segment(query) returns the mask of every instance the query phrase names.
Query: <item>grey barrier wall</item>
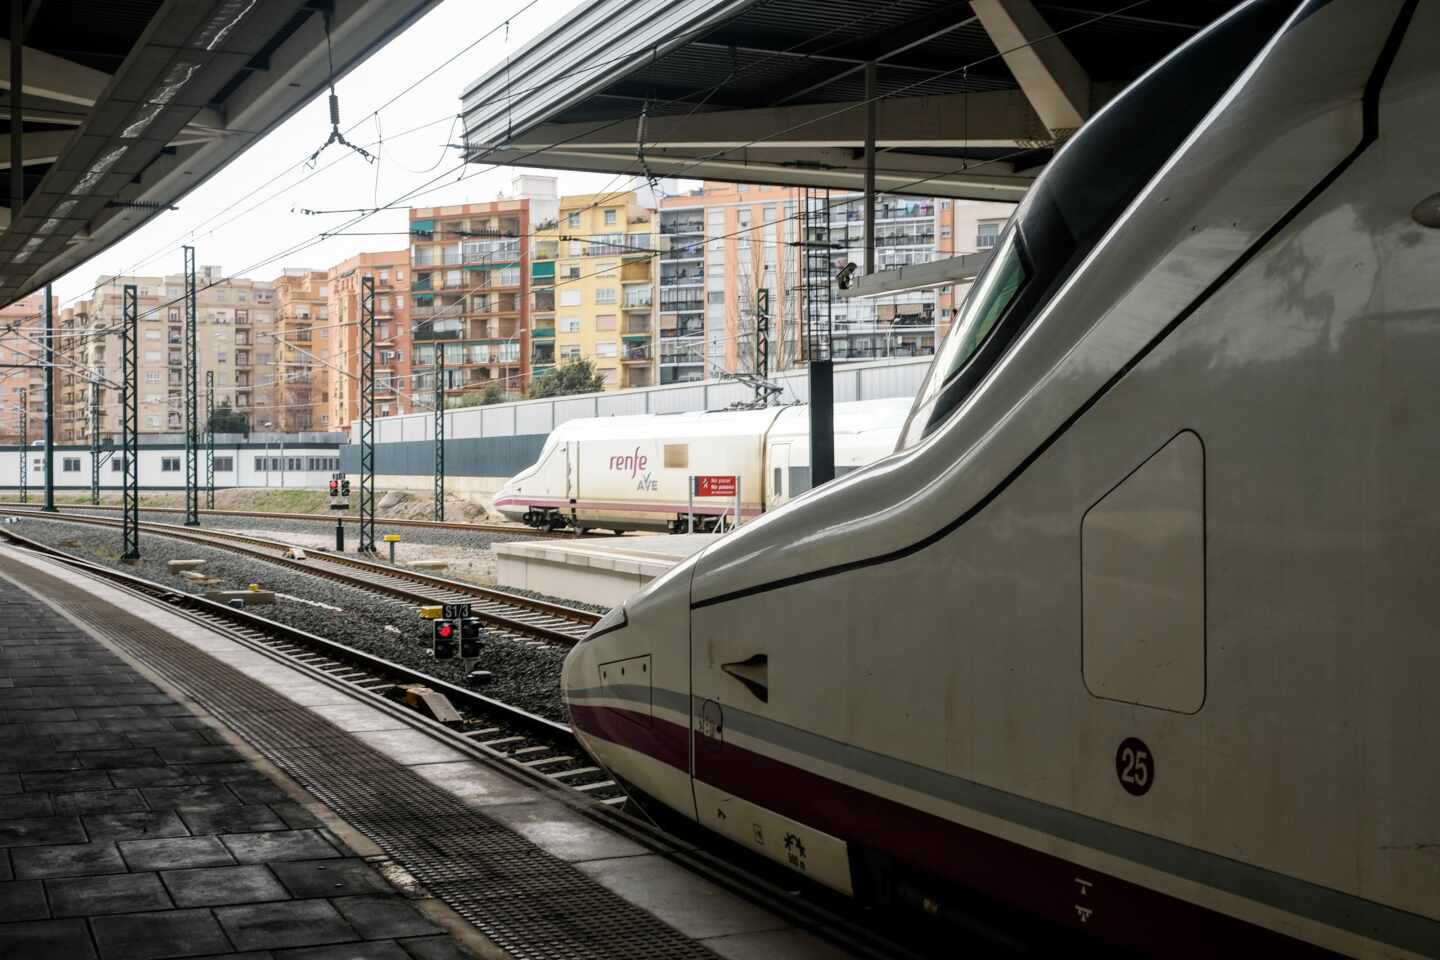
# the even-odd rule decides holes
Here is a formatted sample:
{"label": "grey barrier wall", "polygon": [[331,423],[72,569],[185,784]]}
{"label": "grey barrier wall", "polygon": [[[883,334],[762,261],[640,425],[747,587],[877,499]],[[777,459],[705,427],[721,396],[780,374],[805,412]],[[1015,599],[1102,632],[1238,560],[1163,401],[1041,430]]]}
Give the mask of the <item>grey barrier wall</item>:
{"label": "grey barrier wall", "polygon": [[[510,477],[536,462],[548,434],[536,434],[447,440],[445,447],[447,476],[466,477]],[[375,473],[380,476],[412,476],[431,477],[434,473],[434,446],[431,440],[376,444],[375,453]],[[350,474],[359,474],[359,446],[352,444],[340,448],[341,469]]]}

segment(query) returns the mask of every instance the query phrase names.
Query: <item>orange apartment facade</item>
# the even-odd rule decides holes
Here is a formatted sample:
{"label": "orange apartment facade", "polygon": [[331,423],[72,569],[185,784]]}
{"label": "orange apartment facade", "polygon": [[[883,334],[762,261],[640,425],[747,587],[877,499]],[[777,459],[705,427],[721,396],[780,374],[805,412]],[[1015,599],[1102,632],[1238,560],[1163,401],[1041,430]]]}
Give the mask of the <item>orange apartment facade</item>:
{"label": "orange apartment facade", "polygon": [[[376,338],[375,349],[375,399],[377,416],[414,412],[418,407],[412,397],[412,343],[409,284],[410,272],[410,250],[361,253],[329,269],[329,310],[333,330],[328,359],[329,383],[322,429],[345,430],[360,414],[360,298],[362,278],[367,275],[374,277]],[[424,396],[422,405],[427,407],[431,400]]]}
{"label": "orange apartment facade", "polygon": [[285,433],[329,429],[326,399],[331,381],[329,368],[320,358],[330,356],[334,331],[330,324],[328,272],[301,268],[287,268],[274,282],[277,317],[273,336],[275,369],[270,386],[274,422],[271,428]]}
{"label": "orange apartment facade", "polygon": [[[45,370],[21,366],[0,368],[0,436],[0,442],[17,443],[22,432],[22,421],[28,420],[26,431],[31,440],[43,437],[45,410]],[[41,362],[44,358],[43,294],[32,294],[0,310],[0,363],[28,365]],[[61,327],[61,311],[57,310],[55,321],[57,329],[57,351],[63,342]],[[58,374],[56,380],[57,410],[60,381]]]}

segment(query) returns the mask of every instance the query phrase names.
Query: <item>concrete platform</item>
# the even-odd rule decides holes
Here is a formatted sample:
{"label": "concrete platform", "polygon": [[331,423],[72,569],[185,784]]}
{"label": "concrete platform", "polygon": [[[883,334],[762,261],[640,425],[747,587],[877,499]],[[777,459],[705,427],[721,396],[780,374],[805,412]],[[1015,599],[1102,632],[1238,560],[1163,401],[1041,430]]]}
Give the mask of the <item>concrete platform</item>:
{"label": "concrete platform", "polygon": [[622,603],[645,585],[679,563],[713,543],[721,534],[687,534],[643,537],[625,537],[568,541],[544,540],[494,544],[498,585],[537,591],[552,596],[588,603],[612,606]]}
{"label": "concrete platform", "polygon": [[[691,942],[684,956],[837,960],[849,954],[814,934],[678,865],[664,850],[612,831],[581,813],[565,791],[538,789],[437,725],[402,709],[99,583],[83,579],[85,601],[61,616],[29,595],[74,588],[78,576],[28,554],[0,547],[0,656],[0,957],[150,958],[242,952],[276,958],[415,958],[515,956],[481,931],[517,903],[501,895],[452,899],[462,879],[415,891],[425,867],[390,853],[396,813],[419,796],[433,813],[431,852],[458,845],[441,866],[447,876],[485,875],[493,857],[530,845],[574,879],[522,898],[523,922],[545,939],[565,957],[633,957],[646,934],[678,933]],[[581,919],[585,882],[644,918],[611,931]],[[327,784],[308,779],[317,754],[371,766]],[[292,721],[280,743],[267,740],[268,724],[279,715]],[[376,797],[376,784],[398,779],[407,784],[403,795]],[[337,816],[357,789],[365,796],[348,820]],[[139,646],[115,632],[123,620],[132,637],[150,631]],[[419,898],[403,899],[376,871]]]}
{"label": "concrete platform", "polygon": [[0,581],[0,956],[7,960],[164,957],[266,950],[279,957],[333,948],[336,956],[412,958],[474,956],[400,894],[363,855],[376,851],[354,847],[316,815],[317,801],[232,740],[204,710],[176,699],[112,650],[9,581]]}

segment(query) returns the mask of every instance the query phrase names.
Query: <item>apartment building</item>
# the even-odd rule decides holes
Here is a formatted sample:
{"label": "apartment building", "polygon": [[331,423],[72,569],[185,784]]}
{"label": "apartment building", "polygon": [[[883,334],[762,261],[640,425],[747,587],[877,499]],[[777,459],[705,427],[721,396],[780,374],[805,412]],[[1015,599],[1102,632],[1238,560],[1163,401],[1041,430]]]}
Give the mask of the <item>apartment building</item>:
{"label": "apartment building", "polygon": [[[113,436],[121,432],[119,383],[122,377],[122,345],[119,334],[123,318],[123,287],[133,283],[137,288],[138,316],[139,430],[142,434],[177,433],[184,430],[185,320],[185,279],[179,274],[162,277],[103,277],[90,300],[73,305],[61,314],[61,348],[66,358],[60,386],[60,438],[66,442],[89,442],[91,422],[91,381],[102,382],[100,436]],[[203,266],[197,272],[197,341],[198,401],[203,418],[205,372],[213,372],[216,408],[228,405],[257,428],[275,419],[270,385],[275,382],[276,366],[271,342],[277,323],[275,293],[272,284],[245,279],[224,279],[219,266]]]}
{"label": "apartment building", "polygon": [[[535,356],[553,363],[582,358],[591,359],[607,390],[656,384],[655,363],[654,281],[655,275],[655,215],[640,204],[635,192],[571,195],[560,198],[558,224],[537,231],[536,246],[555,257],[553,291],[540,288],[536,291]],[[553,296],[553,327],[539,326],[544,320]]]}
{"label": "apartment building", "polygon": [[[0,368],[0,442],[17,443],[22,432],[27,432],[31,439],[43,436],[45,411],[45,370],[20,367]],[[0,310],[0,362],[11,364],[34,364],[43,360],[45,327],[43,316],[43,294],[33,294]],[[22,423],[28,416],[28,429],[22,431]]]}
{"label": "apartment building", "polygon": [[328,389],[321,394],[325,409],[319,416],[317,430],[346,430],[360,415],[361,278],[368,275],[374,279],[376,336],[375,351],[375,407],[378,417],[414,411],[407,398],[411,391],[412,337],[408,285],[410,249],[360,254],[328,269],[330,339],[321,342],[317,353],[328,378]]}
{"label": "apartment building", "polygon": [[531,239],[534,225],[555,217],[554,178],[524,176],[516,178],[517,196],[482,203],[410,210],[411,259],[410,312],[412,331],[411,403],[422,407],[433,404],[436,349],[443,349],[446,397],[457,399],[495,388],[507,397],[523,395],[530,377],[531,341],[530,311]]}
{"label": "apartment building", "polygon": [[[679,382],[755,370],[758,290],[769,296],[769,368],[775,371],[804,361],[805,274],[800,236],[804,225],[804,192],[794,188],[708,182],[700,189],[662,199],[659,230],[670,239],[669,250],[661,254],[658,279],[659,383]],[[882,270],[973,252],[993,245],[1013,207],[1009,204],[881,195],[876,200],[876,269]],[[965,286],[913,291],[877,299],[845,300],[831,287],[832,355],[836,362],[933,354],[964,294]],[[813,213],[818,231],[813,237],[831,247],[826,272],[831,279],[849,262],[865,262],[864,196],[837,192],[820,196]]]}
{"label": "apartment building", "polygon": [[286,268],[273,283],[276,298],[277,320],[273,333],[263,341],[272,349],[276,370],[268,385],[274,419],[269,429],[284,432],[297,432],[323,429],[321,417],[328,417],[329,368],[319,360],[320,355],[330,356],[334,336],[329,317],[328,271],[305,268]]}

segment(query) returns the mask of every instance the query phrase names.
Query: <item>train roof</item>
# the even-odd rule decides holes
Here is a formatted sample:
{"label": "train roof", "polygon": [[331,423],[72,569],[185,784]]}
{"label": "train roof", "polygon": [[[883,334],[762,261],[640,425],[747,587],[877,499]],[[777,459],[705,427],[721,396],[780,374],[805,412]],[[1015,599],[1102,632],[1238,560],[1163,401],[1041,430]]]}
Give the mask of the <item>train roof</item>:
{"label": "train roof", "polygon": [[[692,438],[710,436],[761,435],[774,425],[786,433],[808,433],[808,405],[793,405],[750,410],[697,411],[673,413],[574,419],[557,426],[550,436],[550,442],[575,440]],[[872,429],[896,426],[902,423],[911,406],[910,399],[899,398],[835,404],[835,428],[837,433],[856,433]]]}

